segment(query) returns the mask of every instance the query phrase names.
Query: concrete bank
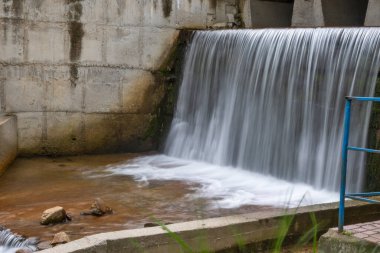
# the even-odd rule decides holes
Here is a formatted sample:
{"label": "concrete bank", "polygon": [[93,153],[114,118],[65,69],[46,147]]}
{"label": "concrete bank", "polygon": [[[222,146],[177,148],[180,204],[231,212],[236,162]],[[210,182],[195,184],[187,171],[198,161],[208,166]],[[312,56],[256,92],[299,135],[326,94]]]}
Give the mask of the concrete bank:
{"label": "concrete bank", "polygon": [[11,164],[17,155],[17,128],[16,117],[12,116],[0,116],[0,176],[4,172],[7,166]]}
{"label": "concrete bank", "polygon": [[[286,214],[291,215],[295,215],[287,237],[288,242],[296,239],[312,228],[312,224],[310,214],[314,213],[320,226],[320,232],[325,232],[328,228],[337,226],[338,203],[323,204],[299,208],[300,209],[291,209],[286,212],[280,210],[276,210],[240,215],[193,221],[168,225],[167,228],[188,244],[192,248],[194,252],[199,252],[206,249],[212,252],[220,252],[237,248],[239,242],[244,244],[255,250],[267,248],[278,236],[280,223],[284,218]],[[42,251],[40,253],[77,253],[92,252],[101,253],[105,252],[110,253],[115,252],[147,252],[162,253],[181,252],[180,246],[167,231],[160,227],[129,230],[98,234],[90,236],[53,248]],[[358,203],[352,201],[347,203],[346,216],[346,224],[350,224],[374,220],[380,216],[380,206]]]}
{"label": "concrete bank", "polygon": [[358,253],[362,252],[363,253],[367,252],[376,253],[380,252],[380,244],[353,236],[349,233],[343,234],[336,232],[338,230],[330,229],[326,234],[322,235],[319,241],[319,245],[318,250],[319,253]]}

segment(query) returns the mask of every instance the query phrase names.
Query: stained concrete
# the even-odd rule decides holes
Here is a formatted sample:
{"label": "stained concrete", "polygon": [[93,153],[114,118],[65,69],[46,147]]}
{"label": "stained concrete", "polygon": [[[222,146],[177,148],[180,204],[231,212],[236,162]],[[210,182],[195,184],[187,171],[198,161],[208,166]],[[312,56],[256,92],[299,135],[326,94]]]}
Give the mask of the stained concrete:
{"label": "stained concrete", "polygon": [[16,117],[12,116],[0,116],[0,176],[5,170],[13,161],[16,158],[18,150],[17,143],[17,126]]}
{"label": "stained concrete", "polygon": [[51,154],[58,155],[69,154],[148,150],[157,148],[148,133],[158,106],[164,97],[166,83],[156,78],[158,72],[167,71],[165,64],[177,43],[180,29],[190,29],[207,28],[217,21],[228,22],[238,11],[236,0],[208,1],[203,0],[179,1],[101,0],[67,1],[57,0],[46,1],[36,0],[8,0],[0,2],[0,113],[16,114],[19,122],[18,127],[20,154],[24,155],[39,154]]}
{"label": "stained concrete", "polygon": [[[193,252],[199,252],[206,247],[208,251],[212,252],[232,249],[238,246],[237,242],[242,242],[249,247],[255,250],[265,247],[266,243],[270,242],[278,237],[279,229],[279,225],[286,215],[294,216],[294,221],[289,229],[288,237],[295,239],[304,234],[312,228],[311,214],[315,215],[321,232],[325,231],[330,227],[336,226],[337,223],[338,207],[337,203],[304,207],[282,211],[270,211],[202,220],[180,223],[169,225],[165,228],[157,227],[104,233],[86,237],[54,248],[42,251],[44,253],[77,253],[94,252],[101,253],[105,252],[110,253],[115,252],[152,252],[156,253],[181,252],[180,246],[168,233],[168,231],[174,232],[178,237],[189,245],[193,250]],[[346,224],[371,220],[375,220],[380,213],[380,208],[376,205],[351,202],[347,202]]]}
{"label": "stained concrete", "polygon": [[380,1],[376,0],[369,0],[368,3],[367,14],[365,20],[365,26],[380,26]]}

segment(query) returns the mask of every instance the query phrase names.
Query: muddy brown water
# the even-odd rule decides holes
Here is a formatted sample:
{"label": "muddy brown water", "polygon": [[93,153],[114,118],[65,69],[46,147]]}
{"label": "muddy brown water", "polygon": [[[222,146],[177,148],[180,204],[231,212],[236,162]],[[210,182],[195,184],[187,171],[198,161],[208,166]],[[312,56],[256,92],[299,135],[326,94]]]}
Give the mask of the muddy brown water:
{"label": "muddy brown water", "polygon": [[[195,185],[181,181],[152,181],[147,185],[142,185],[129,176],[111,175],[106,172],[107,165],[124,163],[128,160],[146,154],[116,154],[112,155],[80,156],[53,158],[46,157],[18,158],[13,164],[0,178],[0,224],[19,234],[29,237],[35,236],[44,241],[52,240],[54,233],[64,231],[70,235],[71,239],[77,239],[87,235],[118,230],[140,228],[146,223],[152,222],[156,219],[163,222],[172,223],[235,214],[273,209],[269,207],[246,206],[235,209],[207,209],[210,200],[187,198],[188,194],[192,193]],[[72,217],[72,222],[51,226],[43,226],[39,224],[40,218],[43,211],[54,206],[63,206]],[[81,216],[80,212],[89,209],[94,199],[100,197],[114,210],[114,214],[101,217]]]}

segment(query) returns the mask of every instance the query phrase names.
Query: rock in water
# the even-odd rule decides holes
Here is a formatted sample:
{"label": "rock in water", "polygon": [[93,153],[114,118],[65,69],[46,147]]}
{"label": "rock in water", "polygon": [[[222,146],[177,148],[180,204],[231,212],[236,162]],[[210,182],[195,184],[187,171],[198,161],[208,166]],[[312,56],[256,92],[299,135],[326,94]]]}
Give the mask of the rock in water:
{"label": "rock in water", "polygon": [[100,198],[96,198],[94,202],[92,203],[91,208],[90,210],[81,212],[81,215],[89,215],[98,216],[102,216],[105,214],[112,214],[113,212],[113,210],[105,204],[103,200]]}
{"label": "rock in water", "polygon": [[69,220],[69,218],[66,213],[66,211],[62,208],[64,207],[57,206],[52,208],[51,208],[44,211],[41,217],[41,221],[39,222],[43,225],[46,225],[60,223]]}
{"label": "rock in water", "polygon": [[51,245],[55,246],[55,245],[59,244],[63,244],[69,242],[70,240],[69,236],[64,232],[60,232],[56,234],[55,234],[53,239],[51,243]]}

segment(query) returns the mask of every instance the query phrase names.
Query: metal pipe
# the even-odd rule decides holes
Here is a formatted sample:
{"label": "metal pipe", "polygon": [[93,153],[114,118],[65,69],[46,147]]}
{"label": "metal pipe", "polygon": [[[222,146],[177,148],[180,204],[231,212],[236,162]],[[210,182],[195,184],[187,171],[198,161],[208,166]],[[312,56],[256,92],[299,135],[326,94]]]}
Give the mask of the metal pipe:
{"label": "metal pipe", "polygon": [[348,147],[349,135],[350,124],[351,104],[351,99],[350,97],[346,97],[344,123],[344,133],[343,137],[342,154],[341,176],[340,198],[339,211],[339,217],[338,230],[339,232],[343,232],[344,223],[344,219],[345,197],[346,182],[347,160]]}
{"label": "metal pipe", "polygon": [[371,149],[365,148],[355,147],[349,146],[348,149],[350,150],[363,152],[374,153],[380,154],[380,150]]}
{"label": "metal pipe", "polygon": [[350,97],[346,97],[346,99],[350,100],[363,101],[367,101],[380,102],[380,98],[378,97],[359,97],[354,96]]}
{"label": "metal pipe", "polygon": [[346,195],[346,198],[350,198],[351,199],[365,202],[373,204],[379,204],[380,202],[380,201],[370,199],[366,198],[358,197],[354,196]]}
{"label": "metal pipe", "polygon": [[346,197],[349,196],[360,196],[358,197],[362,196],[360,197],[368,196],[366,197],[375,196],[380,196],[380,192],[369,192],[365,193],[348,193],[347,192]]}

